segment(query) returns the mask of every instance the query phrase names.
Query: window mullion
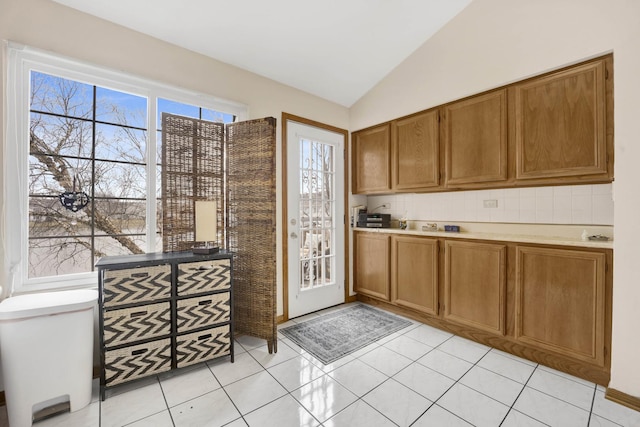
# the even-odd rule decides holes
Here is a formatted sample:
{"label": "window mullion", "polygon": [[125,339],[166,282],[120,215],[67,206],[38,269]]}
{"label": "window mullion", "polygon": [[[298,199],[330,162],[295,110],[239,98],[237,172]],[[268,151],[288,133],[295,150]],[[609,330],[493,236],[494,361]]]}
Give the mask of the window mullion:
{"label": "window mullion", "polygon": [[91,263],[91,271],[94,271],[95,257],[95,217],[96,208],[95,193],[96,195],[95,186],[95,178],[96,139],[96,131],[97,97],[97,89],[95,85],[93,87],[92,126],[92,139],[91,162],[91,206],[92,204],[90,225],[91,233],[91,258],[94,262]]}
{"label": "window mullion", "polygon": [[157,226],[157,188],[156,184],[157,170],[157,130],[160,126],[157,122],[157,102],[158,96],[153,92],[147,97],[147,145],[146,149],[147,177],[147,185],[146,222],[147,226],[146,233],[146,239],[147,243],[146,252],[156,252],[158,237],[156,232]]}

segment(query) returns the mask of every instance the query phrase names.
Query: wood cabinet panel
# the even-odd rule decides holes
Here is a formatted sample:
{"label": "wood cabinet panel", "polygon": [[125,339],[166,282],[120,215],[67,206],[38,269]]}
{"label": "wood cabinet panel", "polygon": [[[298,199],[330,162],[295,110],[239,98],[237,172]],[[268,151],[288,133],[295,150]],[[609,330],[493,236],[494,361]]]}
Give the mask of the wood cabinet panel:
{"label": "wood cabinet panel", "polygon": [[522,186],[580,184],[612,182],[614,169],[613,56],[605,55],[576,65],[501,87],[491,91],[439,106],[352,134],[353,193],[373,194],[413,191],[420,192],[485,188],[510,188]]}
{"label": "wood cabinet panel", "polygon": [[599,175],[607,176],[607,139],[606,58],[514,85],[513,90],[516,162],[516,179],[521,180],[558,177]]}
{"label": "wood cabinet panel", "polygon": [[391,278],[392,300],[395,304],[414,309],[432,315],[437,315],[438,309],[438,240],[419,237],[393,236],[391,242],[392,246],[391,255],[392,259],[391,266]]}
{"label": "wood cabinet panel", "polygon": [[506,88],[447,105],[444,109],[444,130],[443,134],[445,157],[445,183],[447,187],[465,184],[475,184],[508,180],[508,174],[507,139],[508,135],[507,116],[507,93]]}
{"label": "wood cabinet panel", "polygon": [[438,110],[433,110],[393,122],[392,127],[392,163],[392,188],[399,190],[418,190],[439,185],[440,164],[439,159],[439,135]]}
{"label": "wood cabinet panel", "polygon": [[587,251],[519,246],[515,249],[517,254],[516,281],[516,338],[520,341],[577,359],[604,366],[605,354],[605,254]]}
{"label": "wood cabinet panel", "polygon": [[501,244],[465,242],[445,240],[444,315],[445,319],[496,334],[504,335],[505,331],[506,296],[506,246]]}
{"label": "wood cabinet panel", "polygon": [[[611,249],[584,248],[526,243],[482,241],[388,233],[357,231],[356,235],[368,235],[371,239],[355,238],[354,274],[356,278],[355,285],[359,300],[374,304],[456,334],[605,386],[610,378],[612,273],[613,253]],[[390,256],[390,267],[386,261],[385,256]]]}
{"label": "wood cabinet panel", "polygon": [[358,132],[353,134],[352,148],[353,164],[353,176],[352,189],[353,193],[371,193],[388,192],[391,188],[391,176],[390,165],[391,149],[390,124],[386,124]]}
{"label": "wood cabinet panel", "polygon": [[356,232],[354,242],[354,291],[389,301],[390,297],[390,287],[389,283],[390,267],[390,237],[387,235],[377,235],[372,233],[362,232]]}

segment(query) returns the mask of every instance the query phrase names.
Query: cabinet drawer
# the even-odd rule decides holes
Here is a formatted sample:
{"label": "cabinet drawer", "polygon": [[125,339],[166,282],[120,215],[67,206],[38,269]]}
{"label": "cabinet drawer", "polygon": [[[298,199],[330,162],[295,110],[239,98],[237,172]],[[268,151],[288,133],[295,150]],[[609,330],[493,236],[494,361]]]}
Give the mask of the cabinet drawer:
{"label": "cabinet drawer", "polygon": [[215,260],[180,264],[178,267],[178,276],[177,291],[178,295],[188,295],[217,290],[228,289],[230,286],[230,260],[225,259]]}
{"label": "cabinet drawer", "polygon": [[109,347],[117,345],[129,343],[137,340],[157,337],[170,334],[170,303],[166,302],[124,309],[108,311],[104,313],[104,343],[105,347]]}
{"label": "cabinet drawer", "polygon": [[103,278],[103,298],[105,307],[111,307],[131,303],[137,303],[157,300],[171,297],[171,265],[159,265],[157,266],[152,266],[118,270],[105,270]]}
{"label": "cabinet drawer", "polygon": [[177,348],[176,355],[178,368],[191,365],[206,360],[230,354],[230,325],[226,325],[199,332],[183,335],[177,337]]}
{"label": "cabinet drawer", "polygon": [[230,320],[230,294],[227,292],[224,293],[214,294],[206,296],[179,300],[177,303],[177,328],[178,332],[185,332],[192,329],[216,324]]}
{"label": "cabinet drawer", "polygon": [[113,350],[105,352],[105,385],[114,385],[166,371],[171,370],[171,339],[166,339],[160,340],[144,344],[132,346],[117,350]]}

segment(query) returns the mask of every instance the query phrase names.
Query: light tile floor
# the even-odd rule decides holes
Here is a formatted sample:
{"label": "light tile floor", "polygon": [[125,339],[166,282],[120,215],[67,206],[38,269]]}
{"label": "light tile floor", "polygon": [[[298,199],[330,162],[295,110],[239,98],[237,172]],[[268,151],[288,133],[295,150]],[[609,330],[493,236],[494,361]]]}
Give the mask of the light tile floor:
{"label": "light tile floor", "polygon": [[[96,380],[92,404],[80,411],[62,414],[34,424],[38,427],[113,427],[128,426],[132,427],[277,426],[377,427],[382,426],[562,426],[640,426],[640,413],[604,399],[604,388],[546,367],[412,321],[410,326],[329,365],[325,365],[286,338],[280,337],[277,354],[269,355],[264,341],[240,336],[235,344],[236,356],[233,365],[225,358],[110,389],[104,402],[99,401]],[[285,323],[281,327],[333,311],[333,308]],[[0,412],[0,426],[8,426],[5,407]]]}

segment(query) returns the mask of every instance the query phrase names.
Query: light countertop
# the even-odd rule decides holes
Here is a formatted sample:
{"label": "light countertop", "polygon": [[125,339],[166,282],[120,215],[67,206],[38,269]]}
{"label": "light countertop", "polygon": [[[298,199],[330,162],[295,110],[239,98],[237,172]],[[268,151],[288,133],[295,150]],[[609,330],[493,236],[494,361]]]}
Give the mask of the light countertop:
{"label": "light countertop", "polygon": [[[561,229],[534,225],[519,228],[515,227],[506,228],[496,224],[491,227],[475,227],[471,224],[460,225],[461,232],[429,231],[421,231],[421,224],[413,225],[404,231],[398,228],[363,228],[357,227],[352,230],[358,231],[404,235],[410,235],[456,239],[464,239],[498,241],[569,246],[592,248],[613,249],[613,241],[583,241],[577,231],[566,227]],[[590,234],[602,234],[607,235],[611,233],[595,233],[590,230]]]}

